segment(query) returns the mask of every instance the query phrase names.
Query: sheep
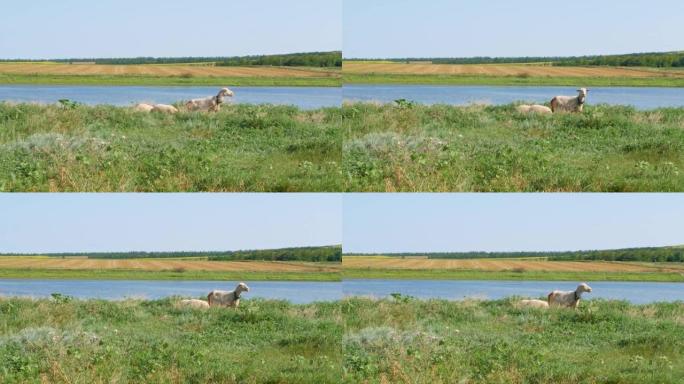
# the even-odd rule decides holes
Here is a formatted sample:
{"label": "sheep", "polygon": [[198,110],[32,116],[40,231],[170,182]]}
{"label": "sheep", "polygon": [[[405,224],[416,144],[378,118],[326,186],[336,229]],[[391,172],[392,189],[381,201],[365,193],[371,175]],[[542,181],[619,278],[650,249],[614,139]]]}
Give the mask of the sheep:
{"label": "sheep", "polygon": [[165,113],[174,114],[178,112],[177,108],[171,105],[163,104],[155,104],[152,109],[151,112],[158,112]]}
{"label": "sheep", "polygon": [[204,98],[197,99],[193,99],[189,101],[185,104],[186,108],[190,111],[198,110],[214,112],[219,112],[220,106],[224,101],[224,96],[233,97],[234,93],[227,88],[222,88],[216,96]]}
{"label": "sheep", "polygon": [[153,105],[144,103],[140,103],[138,104],[137,104],[133,107],[134,111],[141,112],[151,112],[154,107]]}
{"label": "sheep", "polygon": [[207,297],[208,305],[213,306],[235,307],[236,309],[239,305],[241,292],[248,292],[249,288],[244,282],[240,282],[234,291],[228,291],[214,290],[209,293]]}
{"label": "sheep", "polygon": [[516,108],[517,112],[522,113],[529,113],[548,114],[552,114],[552,112],[551,108],[541,105],[526,105],[522,104],[524,105],[520,105]]}
{"label": "sheep", "polygon": [[533,308],[548,309],[550,304],[546,301],[540,300],[520,300],[517,304],[518,309],[519,308]]}
{"label": "sheep", "polygon": [[577,89],[579,95],[574,97],[566,96],[558,96],[554,97],[551,101],[551,106],[552,112],[568,112],[581,113],[587,97],[588,89],[584,88]]}
{"label": "sheep", "polygon": [[210,308],[210,306],[208,302],[203,300],[193,299],[187,299],[179,301],[179,306],[188,308],[197,309],[206,309]]}
{"label": "sheep", "polygon": [[592,288],[585,283],[581,283],[576,289],[575,291],[555,291],[551,292],[548,296],[548,304],[550,305],[569,307],[576,309],[580,301],[581,297],[584,292],[592,292]]}

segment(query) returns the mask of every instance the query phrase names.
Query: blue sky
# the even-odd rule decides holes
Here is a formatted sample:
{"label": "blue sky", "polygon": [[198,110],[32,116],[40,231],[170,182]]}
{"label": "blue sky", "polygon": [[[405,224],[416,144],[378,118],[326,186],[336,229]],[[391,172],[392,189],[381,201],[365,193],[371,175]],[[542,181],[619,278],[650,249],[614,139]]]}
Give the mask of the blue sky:
{"label": "blue sky", "polygon": [[260,0],[238,1],[138,0],[34,0],[30,1],[3,1],[0,13],[0,58],[39,58],[173,56],[222,56],[338,50],[342,49],[342,0]]}
{"label": "blue sky", "polygon": [[524,0],[519,1],[499,0],[344,0],[344,56],[348,58],[435,57],[503,56],[562,56],[684,50],[684,0],[576,0],[570,1]]}
{"label": "blue sky", "polygon": [[344,194],[343,252],[411,252],[434,251],[530,251],[608,249],[630,247],[675,245],[684,244],[682,221],[684,217],[684,194],[408,194]]}
{"label": "blue sky", "polygon": [[257,249],[296,246],[341,244],[341,195],[337,194],[0,194],[0,253],[23,252],[127,251],[179,251]]}

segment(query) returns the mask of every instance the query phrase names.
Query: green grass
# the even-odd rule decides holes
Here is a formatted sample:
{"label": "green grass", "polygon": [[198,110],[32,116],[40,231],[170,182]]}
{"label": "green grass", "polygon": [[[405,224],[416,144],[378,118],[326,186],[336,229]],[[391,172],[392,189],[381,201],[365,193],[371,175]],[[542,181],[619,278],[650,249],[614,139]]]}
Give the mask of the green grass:
{"label": "green grass", "polygon": [[652,272],[603,272],[581,271],[574,272],[538,271],[493,271],[471,270],[424,270],[356,269],[344,268],[342,279],[417,279],[440,280],[502,280],[525,281],[529,280],[554,281],[635,281],[668,282],[684,282],[684,273]]}
{"label": "green grass", "polygon": [[14,84],[33,85],[99,85],[122,86],[224,86],[228,84],[232,86],[301,86],[340,87],[342,83],[341,78],[328,76],[318,77],[199,77],[169,76],[99,75],[52,75],[30,74],[25,75],[17,74],[0,74],[0,84],[10,85]]}
{"label": "green grass", "polygon": [[81,270],[75,269],[32,269],[0,269],[0,279],[68,279],[91,280],[208,280],[240,280],[263,281],[341,281],[341,273],[333,272],[263,272],[241,271],[228,272],[218,271],[152,271],[117,269],[85,269]]}
{"label": "green grass", "polygon": [[341,164],[341,109],[333,108],[305,111],[290,106],[236,105],[224,107],[218,114],[194,112],[169,115],[134,112],[130,109],[108,106],[66,108],[25,104],[13,105],[0,102],[0,191],[239,191],[261,192],[298,191],[338,191],[342,189]]}
{"label": "green grass", "polygon": [[0,299],[0,383],[245,383],[338,383],[342,373],[341,340],[343,331],[338,303],[319,303],[307,305],[293,305],[283,301],[243,300],[238,310],[215,308],[205,311],[175,308],[175,300],[110,302],[98,300],[76,301],[61,298],[54,300]]}
{"label": "green grass", "polygon": [[554,77],[524,76],[487,76],[465,75],[412,75],[390,74],[352,74],[344,73],[343,78],[344,84],[394,84],[417,85],[481,85],[504,86],[576,86],[580,84],[587,87],[610,86],[635,87],[684,87],[684,77],[667,77],[663,76],[643,78],[623,77]]}
{"label": "green grass", "polygon": [[484,383],[490,384],[531,383],[567,384],[584,383],[673,383],[680,383],[684,373],[684,303],[666,303],[637,306],[623,302],[595,300],[581,302],[579,310],[563,309],[542,310],[516,309],[511,300],[481,302],[475,301],[452,302],[440,300],[418,301],[403,296],[395,300],[350,299],[343,302],[343,317],[345,324],[344,353],[347,381],[351,383]]}
{"label": "green grass", "polygon": [[638,111],[631,107],[599,105],[586,107],[584,114],[528,115],[517,114],[514,105],[461,107],[442,105],[429,106],[406,103],[402,106],[362,104],[347,105],[342,108],[345,143],[343,149],[346,190],[351,191],[597,191],[605,192],[620,191],[684,191],[684,108],[667,108],[648,111]]}

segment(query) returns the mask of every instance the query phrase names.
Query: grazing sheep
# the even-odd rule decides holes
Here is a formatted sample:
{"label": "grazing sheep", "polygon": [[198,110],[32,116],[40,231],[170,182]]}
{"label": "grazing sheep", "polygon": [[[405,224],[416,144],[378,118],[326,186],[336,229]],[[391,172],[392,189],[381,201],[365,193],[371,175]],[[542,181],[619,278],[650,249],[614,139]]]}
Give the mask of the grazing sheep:
{"label": "grazing sheep", "polygon": [[518,309],[519,308],[541,308],[545,309],[549,308],[549,304],[547,301],[539,300],[520,300],[517,304]]}
{"label": "grazing sheep", "polygon": [[552,112],[551,108],[541,105],[526,105],[522,104],[524,105],[520,105],[516,108],[517,112],[522,113],[529,113],[548,114],[552,114]]}
{"label": "grazing sheep", "polygon": [[218,112],[220,108],[220,106],[224,101],[224,96],[233,97],[234,93],[227,88],[222,88],[216,96],[204,98],[190,100],[185,104],[186,108],[190,111],[201,110],[203,111]]}
{"label": "grazing sheep", "polygon": [[581,296],[584,292],[592,292],[592,288],[585,283],[581,283],[575,291],[555,291],[551,292],[548,296],[548,304],[551,305],[569,307],[576,309],[579,303]]}
{"label": "grazing sheep", "polygon": [[154,107],[153,105],[144,103],[139,103],[133,107],[134,110],[140,112],[151,112]]}
{"label": "grazing sheep", "polygon": [[209,304],[207,301],[195,299],[186,299],[179,302],[179,306],[184,307],[195,309],[206,309],[210,308]]}
{"label": "grazing sheep", "polygon": [[241,292],[249,292],[249,288],[244,282],[240,282],[234,291],[228,291],[214,290],[209,293],[207,297],[208,301],[208,305],[213,306],[235,307],[236,309],[239,305]]}
{"label": "grazing sheep", "polygon": [[588,89],[584,88],[577,89],[579,95],[574,97],[566,96],[558,96],[554,97],[551,101],[551,108],[553,112],[568,112],[581,113],[587,97]]}
{"label": "grazing sheep", "polygon": [[174,114],[178,112],[177,108],[171,105],[161,104],[155,104],[152,109],[151,112],[158,112],[165,113]]}

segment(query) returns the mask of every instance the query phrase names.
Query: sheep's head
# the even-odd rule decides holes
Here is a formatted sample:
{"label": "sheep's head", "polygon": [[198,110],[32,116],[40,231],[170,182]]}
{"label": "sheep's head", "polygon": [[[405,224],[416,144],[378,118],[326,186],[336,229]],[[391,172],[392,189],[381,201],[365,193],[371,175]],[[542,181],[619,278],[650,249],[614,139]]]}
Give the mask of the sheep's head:
{"label": "sheep's head", "polygon": [[226,88],[222,88],[219,93],[219,95],[224,96],[233,97],[234,95],[234,94],[230,89]]}
{"label": "sheep's head", "polygon": [[249,291],[249,287],[243,282],[240,282],[237,287],[236,290],[247,292]]}
{"label": "sheep's head", "polygon": [[587,88],[581,88],[576,91],[579,93],[578,97],[581,103],[584,103],[585,100],[589,91]]}
{"label": "sheep's head", "polygon": [[592,292],[592,288],[585,283],[581,283],[577,288],[577,291],[582,292]]}

